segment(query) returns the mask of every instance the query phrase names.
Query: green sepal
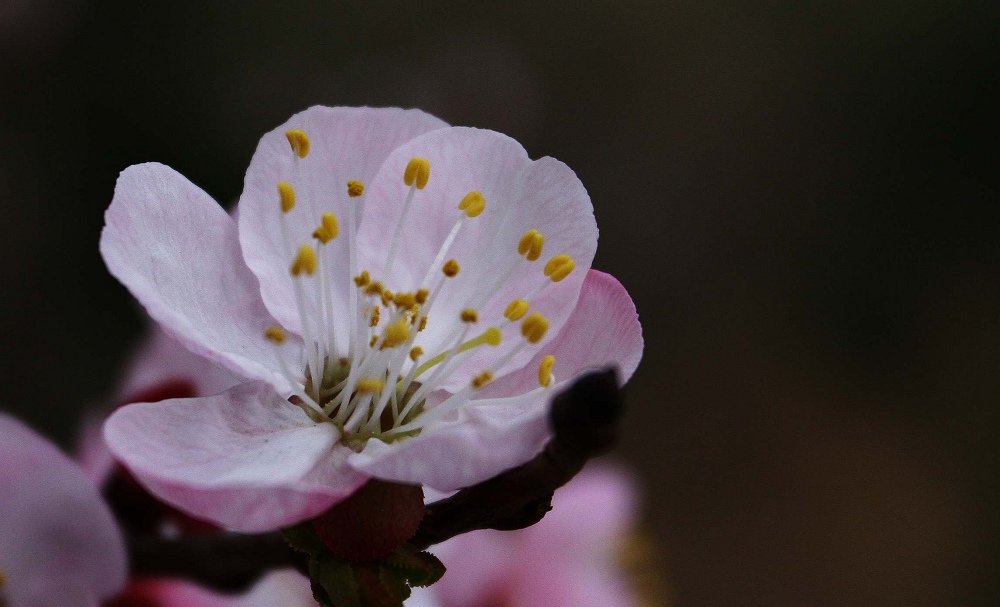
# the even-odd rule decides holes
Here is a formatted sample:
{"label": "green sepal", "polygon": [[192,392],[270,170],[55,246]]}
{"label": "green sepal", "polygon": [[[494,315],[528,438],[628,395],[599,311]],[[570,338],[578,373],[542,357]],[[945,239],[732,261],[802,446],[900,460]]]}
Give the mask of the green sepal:
{"label": "green sepal", "polygon": [[307,521],[294,526],[283,528],[281,532],[284,539],[295,550],[314,556],[325,550],[325,546],[317,535],[311,521]]}
{"label": "green sepal", "polygon": [[405,580],[395,576],[391,572],[388,576],[384,575],[385,567],[376,562],[372,563],[359,563],[354,565],[354,573],[359,585],[362,603],[366,607],[403,607],[403,601],[409,596],[410,592]]}
{"label": "green sepal", "polygon": [[407,576],[402,570],[390,567],[382,563],[379,567],[379,577],[389,596],[400,605],[410,596],[411,591]]}
{"label": "green sepal", "polygon": [[432,585],[442,577],[446,570],[442,562],[435,556],[428,552],[419,550],[409,544],[403,544],[381,559],[384,566],[401,572],[410,587],[423,587]]}
{"label": "green sepal", "polygon": [[338,557],[324,549],[310,559],[310,577],[313,584],[314,598],[324,607],[366,607],[366,603],[362,602],[361,594],[352,563]]}

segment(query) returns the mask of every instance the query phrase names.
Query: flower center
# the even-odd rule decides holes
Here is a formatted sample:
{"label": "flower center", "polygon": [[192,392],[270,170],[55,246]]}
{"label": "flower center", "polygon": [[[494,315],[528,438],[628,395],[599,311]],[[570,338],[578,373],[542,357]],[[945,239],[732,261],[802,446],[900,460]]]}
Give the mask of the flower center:
{"label": "flower center", "polygon": [[[276,185],[282,214],[282,232],[299,315],[303,345],[297,371],[279,355],[284,374],[295,392],[290,400],[303,408],[315,421],[332,423],[342,430],[342,442],[359,451],[373,437],[388,442],[419,433],[425,425],[467,405],[476,392],[491,382],[498,371],[526,347],[537,347],[547,332],[550,320],[538,312],[528,314],[532,301],[549,285],[561,281],[576,267],[573,258],[559,254],[545,263],[542,284],[509,304],[502,317],[489,324],[481,322],[479,309],[498,293],[522,263],[540,259],[545,239],[536,229],[528,230],[511,249],[510,260],[500,261],[489,288],[477,290],[476,301],[467,301],[456,319],[434,316],[434,322],[447,323],[446,337],[434,352],[426,352],[419,338],[428,325],[432,308],[448,281],[462,280],[460,263],[448,255],[464,224],[482,215],[488,203],[480,191],[469,192],[457,204],[454,223],[416,291],[394,291],[386,281],[398,256],[406,252],[398,250],[411,208],[430,179],[430,163],[426,158],[412,157],[404,172],[403,183],[409,187],[381,268],[358,268],[356,204],[364,197],[365,184],[353,180],[346,183],[347,233],[351,281],[347,309],[336,308],[334,264],[330,253],[341,233],[339,219],[332,211],[317,213],[308,199],[298,200],[302,162],[309,154],[310,140],[304,131],[293,129],[286,133],[293,154],[296,183],[281,181]],[[502,348],[502,330],[511,322],[520,322],[521,339],[498,355],[495,362],[475,375],[468,385],[427,410],[427,398],[482,346]],[[300,234],[291,234],[290,213],[306,213],[315,229],[304,243]],[[539,383],[542,388],[552,385],[553,356],[544,357],[539,369]],[[279,348],[289,345],[284,327],[271,326],[263,334]],[[347,326],[347,335],[337,335],[335,328]]]}

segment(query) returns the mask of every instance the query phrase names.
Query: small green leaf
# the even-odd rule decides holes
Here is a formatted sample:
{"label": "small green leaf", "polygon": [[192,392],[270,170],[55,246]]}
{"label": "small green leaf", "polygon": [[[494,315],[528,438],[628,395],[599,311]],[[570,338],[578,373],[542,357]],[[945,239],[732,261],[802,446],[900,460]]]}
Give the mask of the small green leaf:
{"label": "small green leaf", "polygon": [[325,549],[324,545],[317,535],[311,522],[308,521],[294,526],[288,527],[281,530],[282,535],[286,542],[295,550],[314,556]]}
{"label": "small green leaf", "polygon": [[338,557],[324,549],[312,558],[310,564],[310,577],[314,584],[318,584],[325,592],[331,607],[366,607],[360,597],[358,582],[355,577],[351,563]]}
{"label": "small green leaf", "polygon": [[437,557],[427,551],[420,551],[409,544],[404,544],[387,555],[382,561],[385,566],[402,572],[410,586],[419,587],[428,586],[438,581],[445,574],[445,566]]}

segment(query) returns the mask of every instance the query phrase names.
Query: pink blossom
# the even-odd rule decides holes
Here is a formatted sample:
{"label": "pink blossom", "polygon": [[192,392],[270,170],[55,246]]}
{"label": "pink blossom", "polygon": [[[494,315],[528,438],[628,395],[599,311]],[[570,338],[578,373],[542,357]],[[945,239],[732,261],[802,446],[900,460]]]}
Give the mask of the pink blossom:
{"label": "pink blossom", "polygon": [[548,437],[545,407],[553,391],[587,368],[615,364],[628,379],[641,357],[642,337],[634,306],[621,284],[606,274],[588,270],[596,249],[597,231],[589,198],[572,170],[552,158],[531,161],[519,143],[492,131],[455,127],[415,110],[314,107],[263,137],[249,167],[236,221],[205,193],[163,164],[136,165],[121,173],[101,237],[101,251],[109,268],[169,334],[193,351],[247,380],[214,396],[128,405],[113,415],[104,428],[111,451],[156,495],[186,511],[237,531],[265,531],[313,517],[351,494],[370,477],[449,490],[479,482],[534,456]]}
{"label": "pink blossom", "polygon": [[0,414],[0,521],[0,604],[11,607],[89,607],[116,593],[125,585],[126,558],[123,540],[110,511],[81,469],[49,442],[13,418]]}
{"label": "pink blossom", "polygon": [[635,523],[636,508],[635,491],[629,478],[613,467],[592,463],[568,484],[555,492],[551,510],[542,521],[526,529],[510,532],[484,530],[459,536],[434,549],[449,570],[431,590],[445,607],[629,607],[639,604],[617,561],[622,542]]}
{"label": "pink blossom", "polygon": [[[173,579],[148,579],[133,581],[125,593],[104,607],[304,607],[319,607],[313,597],[308,579],[294,570],[279,570],[267,574],[246,593],[238,595],[223,594],[208,590],[186,581]],[[439,607],[436,598],[428,589],[417,588],[406,602],[406,607]]]}

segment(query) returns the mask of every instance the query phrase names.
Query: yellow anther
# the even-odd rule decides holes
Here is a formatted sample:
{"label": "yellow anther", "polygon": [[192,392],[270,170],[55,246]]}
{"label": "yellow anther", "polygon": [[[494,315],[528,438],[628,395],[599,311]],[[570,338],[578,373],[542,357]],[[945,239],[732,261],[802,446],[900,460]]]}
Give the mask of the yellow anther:
{"label": "yellow anther", "polygon": [[428,320],[428,316],[422,316],[419,324],[418,331],[422,331],[426,328]]}
{"label": "yellow anther", "polygon": [[363,195],[365,188],[364,184],[360,181],[352,180],[347,182],[348,193],[350,197],[354,198]]}
{"label": "yellow anther", "polygon": [[380,295],[383,291],[383,286],[381,282],[377,281],[372,282],[368,283],[365,289],[365,295]]}
{"label": "yellow anther", "polygon": [[412,348],[409,354],[410,359],[415,362],[417,361],[419,357],[423,355],[424,351],[421,347],[417,346]]}
{"label": "yellow anther", "polygon": [[381,292],[381,301],[384,306],[388,306],[393,301],[394,295],[390,290],[386,289]]}
{"label": "yellow anther", "polygon": [[575,262],[569,255],[558,255],[549,260],[544,269],[544,274],[550,278],[553,282],[559,282],[571,273],[575,267]]}
{"label": "yellow anther", "polygon": [[504,313],[504,316],[511,321],[516,321],[521,319],[528,311],[530,303],[522,299],[515,299],[509,304]]}
{"label": "yellow anther", "polygon": [[495,347],[500,345],[502,340],[502,333],[500,329],[496,327],[489,327],[483,334],[484,342],[491,346]]}
{"label": "yellow anther", "polygon": [[442,270],[446,277],[452,278],[458,274],[460,270],[460,267],[456,260],[450,258],[444,265]]}
{"label": "yellow anther", "polygon": [[555,357],[552,355],[546,355],[542,360],[539,367],[538,377],[541,387],[547,387],[551,384],[552,378],[552,371],[555,361]]}
{"label": "yellow anther", "polygon": [[461,200],[458,207],[459,210],[465,211],[468,217],[473,218],[479,216],[485,208],[486,202],[481,192],[477,191],[472,191]]}
{"label": "yellow anther", "polygon": [[423,305],[427,300],[429,296],[429,290],[425,288],[419,288],[415,295],[415,299],[416,303]]}
{"label": "yellow anther", "polygon": [[541,234],[535,229],[530,229],[522,236],[518,244],[518,254],[525,255],[529,252],[534,241],[535,236]]}
{"label": "yellow anther", "polygon": [[378,340],[378,336],[372,336],[369,342],[369,347],[374,347]]}
{"label": "yellow anther", "polygon": [[265,337],[276,344],[280,345],[285,343],[287,337],[284,329],[278,326],[272,326],[267,328],[264,332]]}
{"label": "yellow anther", "polygon": [[404,292],[400,292],[395,294],[393,302],[399,309],[411,309],[416,303],[416,296],[414,293]]}
{"label": "yellow anther", "polygon": [[297,255],[291,266],[290,270],[293,276],[300,276],[303,272],[310,276],[315,272],[317,265],[317,257],[314,249],[309,244],[303,244],[300,247]]}
{"label": "yellow anther", "polygon": [[479,389],[483,387],[493,381],[493,374],[487,370],[480,373],[473,378],[471,384],[474,389]]}
{"label": "yellow anther", "polygon": [[385,329],[384,338],[380,349],[392,348],[400,345],[408,340],[411,334],[410,325],[406,318],[401,318],[391,324]]}
{"label": "yellow anther", "polygon": [[303,130],[297,129],[291,129],[286,132],[286,137],[294,153],[300,158],[305,158],[308,154],[310,150],[310,140],[308,136]]}
{"label": "yellow anther", "polygon": [[283,213],[288,213],[296,206],[296,194],[293,186],[289,182],[283,181],[279,181],[277,187],[280,199],[281,207]]}
{"label": "yellow anther", "polygon": [[528,261],[535,261],[540,258],[543,250],[545,238],[541,233],[536,233],[533,237],[528,251],[526,257]]}
{"label": "yellow anther", "polygon": [[370,326],[373,328],[377,326],[380,320],[380,308],[376,304],[372,310],[370,322]]}
{"label": "yellow anther", "polygon": [[323,212],[321,220],[321,224],[313,233],[313,237],[319,240],[324,244],[337,237],[339,233],[339,227],[337,218],[335,214],[331,212]]}
{"label": "yellow anther", "polygon": [[357,276],[353,279],[357,287],[361,288],[365,287],[370,283],[371,279],[370,275],[368,271],[362,271],[360,275]]}
{"label": "yellow anther", "polygon": [[545,335],[549,326],[549,320],[540,313],[537,312],[530,315],[522,322],[521,330],[522,335],[532,344],[538,343]]}
{"label": "yellow anther", "polygon": [[430,171],[430,164],[427,158],[413,157],[409,162],[404,172],[404,184],[408,186],[416,185],[416,189],[423,189],[426,185],[429,179]]}
{"label": "yellow anther", "polygon": [[476,310],[472,309],[463,309],[460,315],[462,322],[470,323],[474,323],[478,322],[478,314]]}
{"label": "yellow anther", "polygon": [[384,388],[384,381],[380,379],[371,377],[366,377],[359,380],[355,391],[359,394],[374,394],[381,393]]}

